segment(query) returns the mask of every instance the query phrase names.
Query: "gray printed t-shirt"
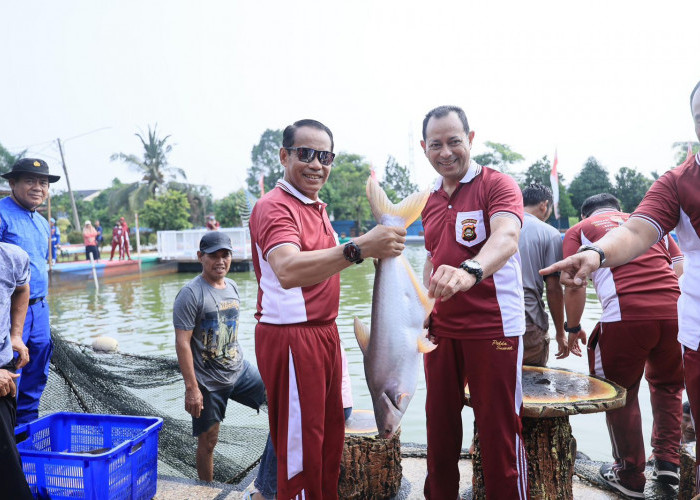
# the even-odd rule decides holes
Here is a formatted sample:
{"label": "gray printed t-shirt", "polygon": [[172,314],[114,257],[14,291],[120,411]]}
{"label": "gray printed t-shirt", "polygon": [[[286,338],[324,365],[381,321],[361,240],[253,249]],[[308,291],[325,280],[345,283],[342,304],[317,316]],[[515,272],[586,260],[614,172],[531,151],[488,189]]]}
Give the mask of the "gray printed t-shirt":
{"label": "gray printed t-shirt", "polygon": [[243,366],[243,354],[237,339],[240,302],[237,287],[234,281],[225,277],[226,289],[213,288],[200,274],[185,285],[177,295],[173,308],[173,322],[176,329],[193,331],[191,343],[195,374],[198,382],[210,391],[230,388],[235,384]]}
{"label": "gray printed t-shirt", "polygon": [[28,254],[18,246],[0,242],[0,368],[12,360],[13,354],[10,336],[11,321],[10,317],[11,297],[17,287],[23,286],[29,283],[30,275],[30,263]]}
{"label": "gray printed t-shirt", "polygon": [[539,274],[539,270],[549,266],[562,259],[562,239],[559,231],[547,223],[541,221],[536,217],[526,212],[524,218],[519,241],[519,251],[521,258],[525,311],[526,321],[535,325],[544,330],[548,329],[548,319],[543,298],[544,284],[544,278]]}

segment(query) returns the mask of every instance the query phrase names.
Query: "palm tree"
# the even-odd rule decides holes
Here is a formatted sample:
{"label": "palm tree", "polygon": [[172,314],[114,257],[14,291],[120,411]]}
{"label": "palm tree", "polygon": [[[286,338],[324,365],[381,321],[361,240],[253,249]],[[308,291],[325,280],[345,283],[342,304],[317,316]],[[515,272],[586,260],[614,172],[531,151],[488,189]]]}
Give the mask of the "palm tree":
{"label": "palm tree", "polygon": [[158,193],[166,189],[166,181],[175,179],[179,176],[186,178],[186,173],[182,169],[168,165],[167,154],[171,152],[173,145],[167,144],[170,134],[161,139],[157,135],[157,123],[152,130],[149,125],[147,139],[140,133],[135,134],[140,140],[144,149],[143,160],[134,154],[116,153],[110,156],[110,161],[120,160],[128,164],[134,170],[142,174],[142,180],[124,186],[114,191],[110,197],[110,209],[115,212],[119,209],[125,207],[131,212],[138,210],[147,199],[156,197]]}

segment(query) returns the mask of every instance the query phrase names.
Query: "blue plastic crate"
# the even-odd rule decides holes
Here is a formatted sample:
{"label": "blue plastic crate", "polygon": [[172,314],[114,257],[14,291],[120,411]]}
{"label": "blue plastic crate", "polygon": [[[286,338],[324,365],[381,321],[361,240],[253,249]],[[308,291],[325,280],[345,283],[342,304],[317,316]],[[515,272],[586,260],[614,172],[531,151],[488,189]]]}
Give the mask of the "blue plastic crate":
{"label": "blue plastic crate", "polygon": [[15,428],[15,435],[20,439],[27,438],[17,444],[22,460],[24,472],[35,498],[105,500],[124,499],[143,500],[155,497],[157,483],[158,432],[163,424],[162,418],[74,413],[56,413]]}

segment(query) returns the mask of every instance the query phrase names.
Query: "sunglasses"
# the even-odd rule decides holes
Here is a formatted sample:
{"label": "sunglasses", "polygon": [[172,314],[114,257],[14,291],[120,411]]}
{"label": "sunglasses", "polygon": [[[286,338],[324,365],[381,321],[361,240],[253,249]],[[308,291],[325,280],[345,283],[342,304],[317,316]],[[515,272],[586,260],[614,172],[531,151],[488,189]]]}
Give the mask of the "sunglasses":
{"label": "sunglasses", "polygon": [[293,147],[289,148],[284,148],[290,151],[295,150],[298,158],[301,162],[310,163],[317,157],[322,166],[330,166],[333,162],[335,155],[334,153],[327,151],[318,151],[314,149],[305,147]]}

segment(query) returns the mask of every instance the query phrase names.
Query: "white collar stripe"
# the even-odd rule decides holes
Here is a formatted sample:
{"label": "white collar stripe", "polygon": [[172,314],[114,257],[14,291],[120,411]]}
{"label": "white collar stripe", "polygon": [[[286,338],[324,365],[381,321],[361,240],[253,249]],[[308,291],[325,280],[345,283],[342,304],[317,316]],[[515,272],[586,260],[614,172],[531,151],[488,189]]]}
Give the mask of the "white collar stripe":
{"label": "white collar stripe", "polygon": [[279,187],[295,197],[305,204],[314,204],[319,203],[324,204],[321,200],[316,201],[312,200],[303,194],[292,185],[284,179],[277,180],[276,186]]}

